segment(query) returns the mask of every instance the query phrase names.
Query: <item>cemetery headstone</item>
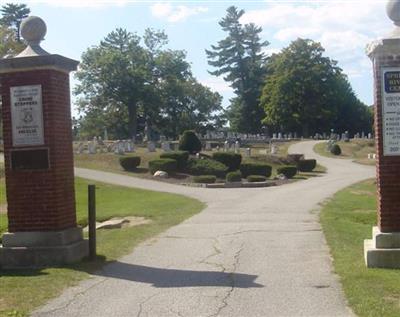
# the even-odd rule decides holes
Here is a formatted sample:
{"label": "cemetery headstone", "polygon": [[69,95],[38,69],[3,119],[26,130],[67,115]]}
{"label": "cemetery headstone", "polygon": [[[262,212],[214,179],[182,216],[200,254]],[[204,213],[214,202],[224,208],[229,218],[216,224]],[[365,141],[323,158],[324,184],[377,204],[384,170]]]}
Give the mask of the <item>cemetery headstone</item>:
{"label": "cemetery headstone", "polygon": [[156,152],[156,147],[154,142],[151,141],[147,143],[147,146],[148,152]]}
{"label": "cemetery headstone", "polygon": [[161,147],[164,152],[168,152],[171,151],[170,142],[166,141],[165,141],[161,143]]}

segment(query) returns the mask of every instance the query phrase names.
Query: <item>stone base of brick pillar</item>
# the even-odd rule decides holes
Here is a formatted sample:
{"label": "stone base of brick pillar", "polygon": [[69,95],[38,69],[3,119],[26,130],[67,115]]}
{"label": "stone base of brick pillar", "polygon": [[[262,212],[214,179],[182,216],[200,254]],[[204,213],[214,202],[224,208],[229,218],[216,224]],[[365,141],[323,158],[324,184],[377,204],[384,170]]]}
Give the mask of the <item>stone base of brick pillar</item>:
{"label": "stone base of brick pillar", "polygon": [[0,245],[0,267],[3,269],[28,268],[34,268],[67,264],[73,263],[79,261],[88,255],[88,241],[83,239],[82,228],[70,228],[65,230],[52,232],[25,232],[5,233],[2,238],[3,245]]}
{"label": "stone base of brick pillar", "polygon": [[372,268],[400,268],[400,232],[390,233],[384,233],[380,231],[378,227],[373,227],[373,238],[370,240],[364,240],[364,254],[365,260],[367,267]]}

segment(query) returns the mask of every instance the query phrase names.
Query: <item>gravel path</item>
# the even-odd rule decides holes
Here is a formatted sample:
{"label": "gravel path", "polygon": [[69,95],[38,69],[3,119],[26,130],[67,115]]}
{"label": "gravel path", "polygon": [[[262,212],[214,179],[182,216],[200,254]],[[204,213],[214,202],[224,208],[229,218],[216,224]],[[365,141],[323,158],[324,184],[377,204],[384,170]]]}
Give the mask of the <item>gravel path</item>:
{"label": "gravel path", "polygon": [[374,176],[375,168],[354,164],[348,160],[332,159],[318,156],[311,150],[315,142],[309,141],[293,145],[289,151],[293,153],[304,153],[307,158],[316,157],[320,163],[328,168],[328,173],[322,176],[278,187],[246,189],[208,189],[184,187],[119,175],[76,168],[76,176],[127,186],[178,193],[197,198],[207,203],[207,207],[204,211],[158,236],[138,246],[133,253],[106,267],[91,278],[72,288],[67,289],[59,298],[53,300],[36,312],[34,316],[197,316],[352,316],[351,311],[347,307],[337,278],[332,272],[332,263],[318,219],[319,204],[345,186]]}

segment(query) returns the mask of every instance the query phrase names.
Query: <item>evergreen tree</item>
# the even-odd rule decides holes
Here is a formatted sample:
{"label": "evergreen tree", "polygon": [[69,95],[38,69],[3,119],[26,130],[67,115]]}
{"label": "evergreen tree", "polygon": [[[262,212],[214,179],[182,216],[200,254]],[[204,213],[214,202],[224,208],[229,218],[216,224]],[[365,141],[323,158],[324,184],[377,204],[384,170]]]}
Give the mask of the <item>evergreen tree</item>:
{"label": "evergreen tree", "polygon": [[1,7],[0,11],[2,15],[0,21],[0,25],[11,28],[15,31],[16,38],[18,42],[21,42],[20,35],[20,26],[22,19],[29,15],[30,11],[26,4],[19,4],[7,3]]}
{"label": "evergreen tree", "polygon": [[263,82],[265,75],[265,63],[266,59],[262,51],[269,43],[260,39],[261,28],[253,24],[241,25],[240,20],[244,13],[244,10],[238,10],[236,7],[232,6],[227,9],[227,14],[219,23],[223,31],[227,33],[227,37],[211,47],[211,50],[206,50],[209,65],[214,66],[216,70],[209,72],[213,75],[218,76],[225,75],[224,80],[230,82],[231,86],[234,90],[236,97],[231,100],[231,104],[227,115],[231,124],[231,128],[238,132],[251,133],[260,133],[262,125],[261,121],[264,116],[264,111],[259,105],[259,100]]}

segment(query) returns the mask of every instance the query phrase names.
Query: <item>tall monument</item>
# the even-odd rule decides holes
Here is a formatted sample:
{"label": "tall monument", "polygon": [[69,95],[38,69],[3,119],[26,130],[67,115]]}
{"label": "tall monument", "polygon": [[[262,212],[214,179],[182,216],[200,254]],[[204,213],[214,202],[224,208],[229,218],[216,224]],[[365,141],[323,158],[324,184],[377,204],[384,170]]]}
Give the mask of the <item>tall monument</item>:
{"label": "tall monument", "polygon": [[378,203],[378,226],[373,228],[373,240],[365,240],[364,245],[365,262],[368,267],[394,268],[400,268],[400,0],[388,1],[386,9],[388,15],[395,25],[394,31],[385,37],[368,45],[367,53],[373,63],[374,83],[375,127],[377,159],[376,167],[377,175]]}
{"label": "tall monument", "polygon": [[76,223],[70,100],[69,73],[77,68],[78,62],[56,54],[50,54],[39,46],[46,33],[46,26],[43,20],[37,17],[31,16],[22,21],[21,34],[28,44],[25,50],[15,57],[0,59],[0,73],[3,125],[6,185],[8,212],[8,232],[3,235],[0,247],[0,266],[4,268],[25,267],[34,267],[70,263],[79,260],[88,254],[87,241],[83,239],[82,230]]}

